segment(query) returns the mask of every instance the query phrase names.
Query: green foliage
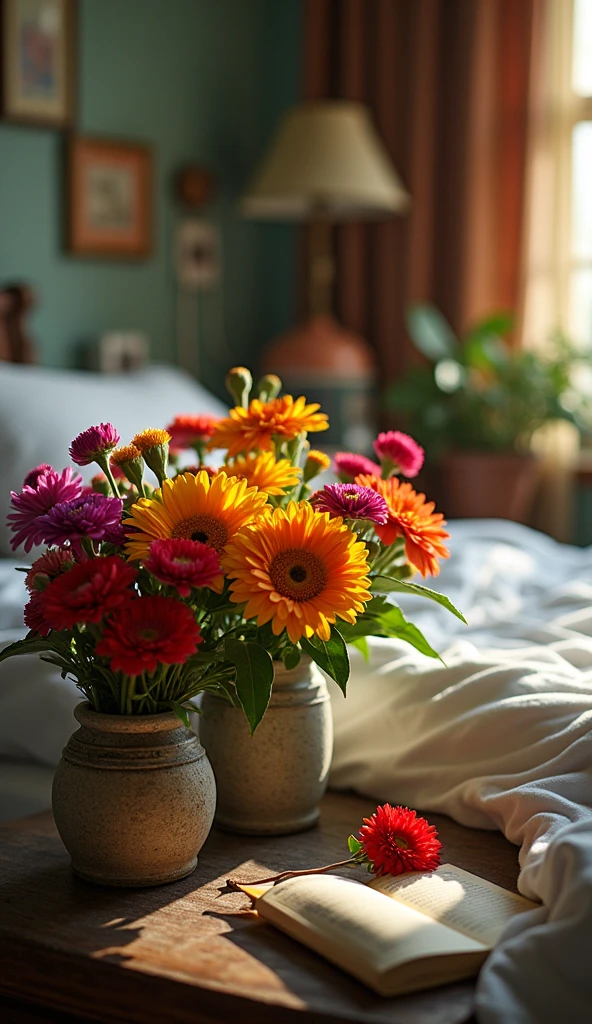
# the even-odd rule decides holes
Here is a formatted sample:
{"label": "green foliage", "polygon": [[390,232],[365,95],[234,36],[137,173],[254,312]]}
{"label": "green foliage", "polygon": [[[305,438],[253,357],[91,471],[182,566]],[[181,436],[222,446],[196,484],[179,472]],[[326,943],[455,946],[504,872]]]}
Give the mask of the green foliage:
{"label": "green foliage", "polygon": [[226,658],[235,666],[236,672],[235,684],[237,697],[248,721],[252,736],[260,722],[269,704],[274,675],[273,661],[268,653],[259,643],[235,639],[226,639],[224,645]]}
{"label": "green foliage", "polygon": [[429,362],[413,368],[388,391],[386,398],[388,407],[401,415],[406,428],[426,448],[429,458],[436,459],[450,449],[473,449],[487,451],[527,451],[533,432],[546,421],[559,418],[582,424],[590,417],[592,402],[578,392],[573,383],[574,375],[581,366],[591,363],[561,336],[557,336],[546,351],[515,350],[510,347],[506,337],[512,326],[512,317],[506,313],[495,313],[474,324],[462,339],[457,338],[442,314],[431,305],[413,305],[407,312],[407,327],[415,346]]}
{"label": "green foliage", "polygon": [[373,579],[372,584],[372,590],[387,593],[391,593],[395,592],[413,594],[433,601],[444,607],[462,621],[466,625],[466,620],[463,615],[454,605],[447,596],[438,592],[432,590],[422,585],[410,583],[399,579],[394,579],[384,576],[378,576]]}
{"label": "green foliage", "polygon": [[308,639],[303,636],[300,640],[300,645],[303,651],[309,655],[316,663],[324,671],[338,684],[344,695],[346,694],[346,688],[350,672],[349,658],[345,641],[340,632],[333,625],[329,641],[323,641],[316,634]]}

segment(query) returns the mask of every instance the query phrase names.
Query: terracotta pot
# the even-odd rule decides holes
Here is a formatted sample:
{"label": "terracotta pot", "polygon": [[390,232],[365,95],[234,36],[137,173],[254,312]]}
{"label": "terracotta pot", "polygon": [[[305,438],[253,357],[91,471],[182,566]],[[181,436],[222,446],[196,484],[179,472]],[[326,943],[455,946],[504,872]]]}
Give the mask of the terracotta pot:
{"label": "terracotta pot", "polygon": [[526,523],[534,499],[540,475],[540,463],[534,455],[527,454],[467,451],[459,451],[448,453],[443,462],[442,469],[443,483],[446,496],[444,510],[447,518],[501,518]]}
{"label": "terracotta pot", "polygon": [[204,693],[199,724],[200,738],[206,749],[215,773],[218,796],[215,823],[228,830],[246,834],[288,834],[311,828],[319,817],[318,805],[326,789],[333,748],[333,726],[329,694],[324,676],[310,658],[303,656],[297,668],[287,671],[281,662],[274,663],[275,674],[271,700],[263,719],[252,738],[243,712],[215,695]]}
{"label": "terracotta pot", "polygon": [[210,830],[214,816],[216,793],[212,768],[195,735],[172,713],[141,716],[106,715],[95,712],[86,702],[73,711],[81,727],[68,741],[54,779],[52,802],[57,829],[72,859],[73,871],[90,881],[111,886],[149,886],[173,881],[189,875],[196,867],[198,854]]}

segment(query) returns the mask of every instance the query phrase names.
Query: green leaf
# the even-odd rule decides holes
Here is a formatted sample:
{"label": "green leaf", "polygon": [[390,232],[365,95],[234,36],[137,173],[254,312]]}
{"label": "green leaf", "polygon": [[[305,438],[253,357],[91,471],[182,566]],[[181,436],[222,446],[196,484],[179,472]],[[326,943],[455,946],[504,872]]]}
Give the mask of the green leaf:
{"label": "green leaf", "polygon": [[35,654],[54,650],[55,646],[52,641],[42,637],[28,635],[28,636],[9,645],[0,652],[0,662],[12,656],[16,656],[30,654]]}
{"label": "green leaf", "polygon": [[354,856],[359,853],[362,848],[362,844],[354,835],[350,835],[347,840],[349,852]]}
{"label": "green leaf", "polygon": [[302,650],[310,656],[339,686],[345,696],[350,672],[349,658],[345,641],[340,632],[333,625],[329,641],[323,641],[315,634],[309,639],[302,637],[299,642]]}
{"label": "green leaf", "polygon": [[236,668],[236,694],[250,726],[251,735],[253,735],[267,708],[270,699],[274,675],[273,662],[268,652],[258,643],[228,638],[224,642],[225,656]]}
{"label": "green leaf", "polygon": [[441,313],[434,307],[428,304],[413,305],[408,309],[406,318],[408,330],[417,349],[434,363],[447,358],[455,358],[461,347],[450,326]]}
{"label": "green leaf", "polygon": [[298,647],[288,647],[282,653],[282,660],[286,669],[289,670],[296,668],[300,662],[301,658],[301,653]]}
{"label": "green leaf", "polygon": [[350,640],[350,645],[356,647],[361,653],[365,661],[369,663],[370,655],[369,646],[366,637],[360,637],[351,641]]}
{"label": "green leaf", "polygon": [[449,598],[442,594],[420,585],[379,575],[372,579],[372,590],[384,593],[392,593],[394,592],[411,594],[431,600],[439,604],[445,608],[466,624],[466,620],[462,613],[456,608]]}
{"label": "green leaf", "polygon": [[186,727],[190,729],[190,721],[188,711],[183,705],[176,702],[167,702],[166,706],[170,708]]}

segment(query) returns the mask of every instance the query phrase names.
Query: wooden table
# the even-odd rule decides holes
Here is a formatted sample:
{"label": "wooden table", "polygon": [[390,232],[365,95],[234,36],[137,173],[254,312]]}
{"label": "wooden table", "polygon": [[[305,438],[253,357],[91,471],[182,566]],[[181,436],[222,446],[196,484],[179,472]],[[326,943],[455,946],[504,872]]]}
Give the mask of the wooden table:
{"label": "wooden table", "polygon": [[[300,835],[275,838],[237,837],[214,829],[201,853],[196,873],[179,883],[143,890],[99,888],[74,877],[49,812],[0,826],[0,1018],[5,1022],[89,1020],[122,1024],[211,1024],[225,1022],[252,1024],[352,1024],[460,1024],[471,1017],[474,983],[465,982],[397,999],[384,999],[256,917],[242,893],[219,894],[229,875],[246,881],[289,867],[314,867],[346,857],[346,839],[375,808],[375,802],[349,795],[330,794],[324,799],[319,827]],[[430,814],[444,844],[443,858],[513,890],[518,873],[517,850],[499,834],[463,828],[442,816]]]}

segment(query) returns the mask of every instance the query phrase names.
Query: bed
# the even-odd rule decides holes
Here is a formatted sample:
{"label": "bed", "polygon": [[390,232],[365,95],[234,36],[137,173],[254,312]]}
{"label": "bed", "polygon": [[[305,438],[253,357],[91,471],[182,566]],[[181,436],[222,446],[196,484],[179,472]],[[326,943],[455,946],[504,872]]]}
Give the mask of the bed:
{"label": "bed", "polygon": [[[513,924],[484,967],[479,981],[477,1015],[481,1024],[588,1023],[592,1018],[592,982],[587,961],[592,940],[592,550],[571,547],[517,524],[492,519],[451,523],[451,555],[434,586],[445,591],[469,618],[466,627],[436,605],[411,598],[400,603],[442,655],[443,663],[428,659],[401,642],[373,639],[368,663],[354,650],[348,698],[332,694],[336,737],[331,785],[386,800],[448,814],[467,826],[502,830],[520,849],[520,890],[543,905]],[[180,370],[153,366],[138,374],[106,378],[0,363],[0,611],[0,644],[22,635],[23,584],[3,526],[9,486],[19,488],[27,469],[43,460],[61,467],[70,438],[90,423],[113,418],[124,437],[149,424],[162,425],[176,412],[223,411],[219,402]],[[9,818],[48,807],[53,770],[72,727],[72,709],[79,699],[75,686],[38,659],[27,657],[0,665],[0,817]]]}

